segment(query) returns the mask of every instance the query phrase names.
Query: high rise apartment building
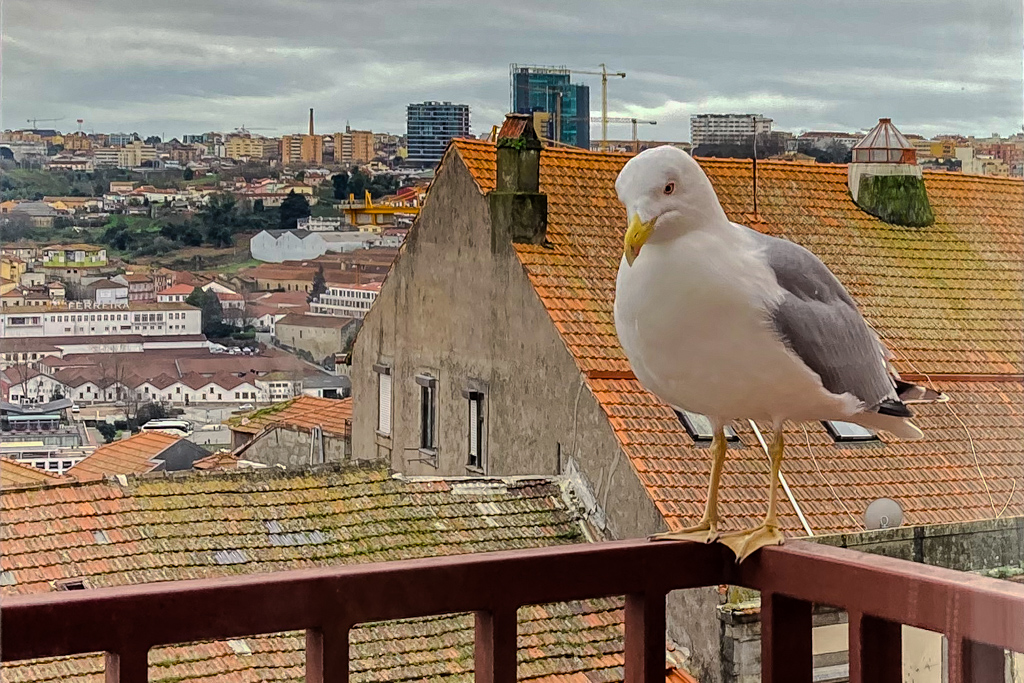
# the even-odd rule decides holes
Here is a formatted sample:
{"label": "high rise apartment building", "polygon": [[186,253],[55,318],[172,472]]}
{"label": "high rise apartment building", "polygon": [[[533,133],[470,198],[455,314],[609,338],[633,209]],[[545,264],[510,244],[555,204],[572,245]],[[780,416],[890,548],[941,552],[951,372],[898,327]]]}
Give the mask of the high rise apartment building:
{"label": "high rise apartment building", "polygon": [[334,133],[334,144],[335,162],[345,164],[358,164],[367,163],[375,158],[374,141],[374,135],[372,131],[352,130],[346,125],[346,132]]}
{"label": "high rise apartment building", "polygon": [[427,101],[429,102],[408,105],[407,114],[408,161],[413,163],[434,164],[440,161],[451,138],[470,137],[470,112],[469,105]]}
{"label": "high rise apartment building", "polygon": [[286,135],[281,138],[281,156],[283,164],[302,163],[321,164],[323,160],[323,141],[321,137],[316,135]]}
{"label": "high rise apartment building", "polygon": [[773,120],[757,114],[697,114],[691,116],[691,143],[695,146],[705,144],[743,144],[756,134],[771,133]]}
{"label": "high rise apartment building", "polygon": [[[585,85],[570,83],[570,71],[564,67],[519,66],[513,63],[511,70],[512,110],[521,114],[534,114],[536,123],[540,124],[538,131],[543,137],[586,149],[590,149],[590,120],[589,87]],[[542,112],[547,116],[536,116]]]}

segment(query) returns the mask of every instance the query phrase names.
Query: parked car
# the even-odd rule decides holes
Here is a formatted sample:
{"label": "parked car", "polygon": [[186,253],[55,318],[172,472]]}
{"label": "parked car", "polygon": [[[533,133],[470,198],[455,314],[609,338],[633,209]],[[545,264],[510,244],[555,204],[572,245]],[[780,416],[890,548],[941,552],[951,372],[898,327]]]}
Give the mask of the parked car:
{"label": "parked car", "polygon": [[250,403],[246,403],[239,406],[238,410],[243,411],[253,410],[254,406]]}

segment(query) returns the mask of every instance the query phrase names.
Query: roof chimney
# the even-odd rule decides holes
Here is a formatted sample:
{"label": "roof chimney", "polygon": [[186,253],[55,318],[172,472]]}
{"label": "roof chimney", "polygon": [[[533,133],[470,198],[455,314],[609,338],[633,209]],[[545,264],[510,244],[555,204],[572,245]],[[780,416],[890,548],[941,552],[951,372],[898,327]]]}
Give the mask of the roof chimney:
{"label": "roof chimney", "polygon": [[911,142],[896,129],[889,118],[881,118],[876,126],[852,148],[852,161],[848,167],[848,184],[853,200],[862,210],[889,223],[911,227],[922,227],[933,224],[934,218],[923,181],[921,168],[917,165],[916,150]]}
{"label": "roof chimney", "polygon": [[309,113],[309,135],[312,136],[314,135],[314,112],[313,108],[310,108]]}
{"label": "roof chimney", "polygon": [[524,114],[508,114],[502,127],[497,136],[497,166],[496,189],[488,194],[492,226],[492,247],[509,242],[544,244],[546,237],[547,215],[547,196],[539,191],[540,158],[542,145],[534,129],[531,116]]}

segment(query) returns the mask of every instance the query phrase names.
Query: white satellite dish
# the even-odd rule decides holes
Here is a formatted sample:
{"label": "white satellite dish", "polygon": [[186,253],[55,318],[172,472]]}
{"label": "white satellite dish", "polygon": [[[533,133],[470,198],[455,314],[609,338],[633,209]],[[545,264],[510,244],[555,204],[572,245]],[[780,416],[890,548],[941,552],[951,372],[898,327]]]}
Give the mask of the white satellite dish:
{"label": "white satellite dish", "polygon": [[903,510],[899,503],[889,498],[882,498],[874,501],[867,507],[864,517],[866,529],[871,530],[894,528],[901,526],[903,522]]}

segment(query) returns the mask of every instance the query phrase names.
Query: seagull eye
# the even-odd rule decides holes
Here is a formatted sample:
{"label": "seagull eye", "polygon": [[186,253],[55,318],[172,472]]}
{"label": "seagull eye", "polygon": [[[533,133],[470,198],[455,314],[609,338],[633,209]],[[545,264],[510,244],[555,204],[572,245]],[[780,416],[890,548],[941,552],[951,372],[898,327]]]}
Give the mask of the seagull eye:
{"label": "seagull eye", "polygon": [[669,195],[673,194],[675,190],[675,182],[670,182],[665,185],[664,190],[664,194]]}

